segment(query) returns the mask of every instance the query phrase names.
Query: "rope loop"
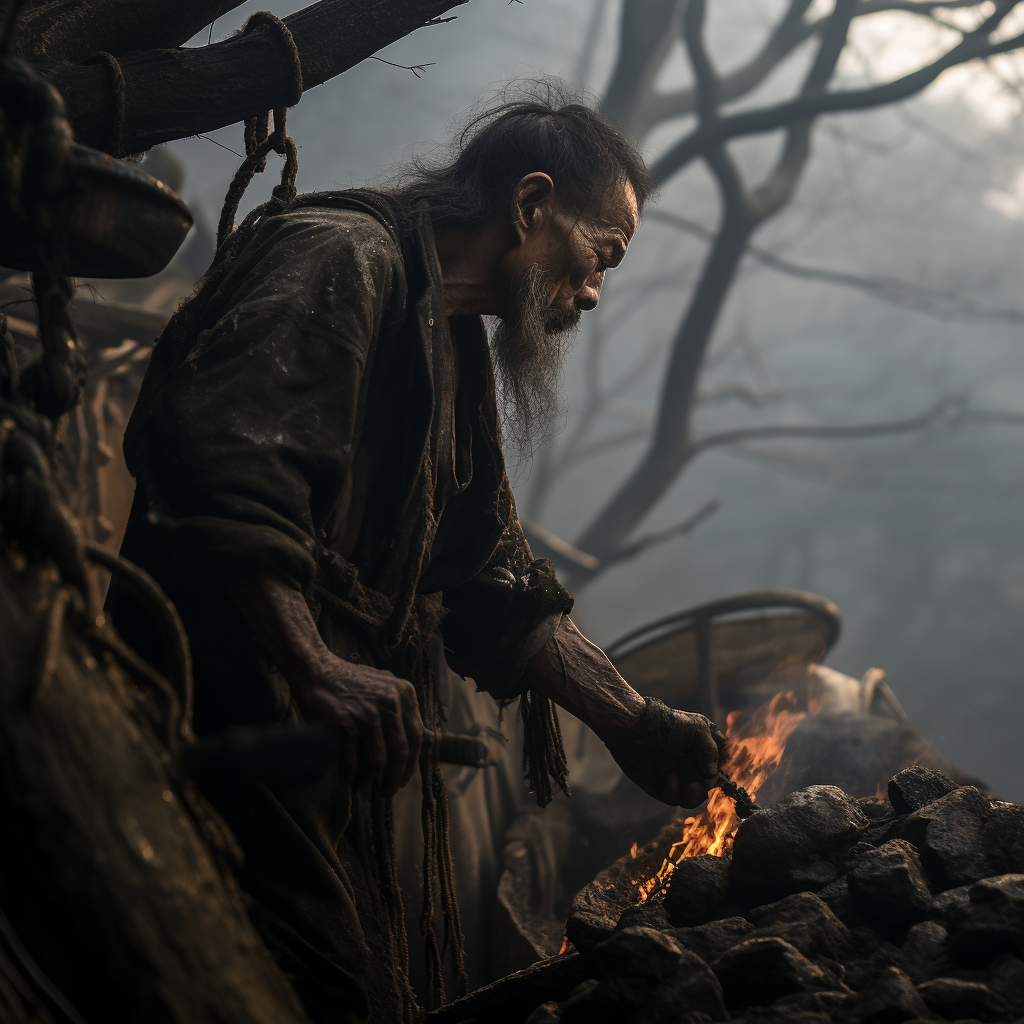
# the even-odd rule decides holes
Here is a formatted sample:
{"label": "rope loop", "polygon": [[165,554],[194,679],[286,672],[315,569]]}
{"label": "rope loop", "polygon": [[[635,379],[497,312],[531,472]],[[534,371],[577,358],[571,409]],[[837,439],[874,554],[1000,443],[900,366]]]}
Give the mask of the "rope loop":
{"label": "rope loop", "polygon": [[116,158],[121,158],[125,155],[123,151],[123,141],[126,121],[127,99],[127,88],[122,68],[117,58],[108,52],[99,51],[83,62],[89,64],[101,63],[106,66],[111,83],[113,94],[114,111],[107,151]]}
{"label": "rope loop", "polygon": [[264,28],[275,33],[289,59],[293,75],[293,97],[283,105],[273,109],[273,132],[270,132],[270,113],[266,112],[246,119],[244,123],[244,136],[246,156],[236,172],[228,189],[218,225],[217,244],[218,250],[235,229],[235,218],[241,199],[256,173],[262,173],[266,168],[266,156],[272,150],[284,158],[281,181],[272,191],[272,203],[279,207],[287,205],[296,196],[297,149],[286,128],[287,109],[300,101],[303,91],[303,80],[300,55],[294,39],[286,23],[269,11],[258,11],[250,17],[242,30],[242,35]]}

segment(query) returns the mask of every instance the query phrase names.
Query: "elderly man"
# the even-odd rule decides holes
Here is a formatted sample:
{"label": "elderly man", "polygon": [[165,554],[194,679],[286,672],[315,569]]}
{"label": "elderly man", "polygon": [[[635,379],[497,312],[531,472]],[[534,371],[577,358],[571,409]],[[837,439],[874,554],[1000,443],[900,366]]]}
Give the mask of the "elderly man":
{"label": "elderly man", "polygon": [[[503,406],[506,443],[525,447],[551,423],[565,343],[583,312],[596,307],[605,273],[621,262],[653,185],[640,157],[600,113],[550,96],[503,104],[478,117],[461,136],[455,158],[442,166],[414,167],[391,192],[357,191],[304,196],[250,218],[223,247],[196,296],[179,311],[157,346],[124,446],[138,485],[123,552],[160,580],[182,613],[194,651],[196,731],[207,735],[240,723],[329,722],[340,734],[341,763],[316,785],[274,785],[227,779],[206,786],[246,854],[240,873],[257,927],[292,978],[314,1021],[402,1020],[414,1015],[389,800],[422,766],[424,838],[424,933],[435,986],[445,943],[459,957],[443,782],[423,736],[445,719],[440,683],[447,665],[501,702],[519,697],[527,736],[523,763],[542,803],[566,777],[552,701],[591,726],[637,786],[669,804],[696,806],[716,779],[721,739],[707,720],[638,696],[568,618],[573,602],[546,561],[533,558],[516,516],[502,455],[498,405]],[[149,657],[160,662],[159,642],[132,604],[115,594],[111,605],[118,627]],[[445,912],[445,942],[433,936],[435,900]],[[498,317],[489,343],[480,316]]]}

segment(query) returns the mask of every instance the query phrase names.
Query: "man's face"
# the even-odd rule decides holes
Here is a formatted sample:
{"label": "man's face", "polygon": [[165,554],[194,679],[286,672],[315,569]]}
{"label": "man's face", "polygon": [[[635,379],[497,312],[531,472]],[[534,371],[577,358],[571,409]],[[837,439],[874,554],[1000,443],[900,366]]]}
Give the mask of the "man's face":
{"label": "man's face", "polygon": [[638,224],[637,202],[632,188],[627,182],[605,201],[598,213],[575,217],[560,210],[552,195],[532,205],[524,205],[524,220],[519,224],[520,243],[508,267],[509,297],[507,307],[492,335],[492,347],[505,401],[504,427],[507,442],[522,455],[528,455],[549,433],[558,408],[558,386],[561,367],[582,313],[597,306],[606,269],[619,265]]}

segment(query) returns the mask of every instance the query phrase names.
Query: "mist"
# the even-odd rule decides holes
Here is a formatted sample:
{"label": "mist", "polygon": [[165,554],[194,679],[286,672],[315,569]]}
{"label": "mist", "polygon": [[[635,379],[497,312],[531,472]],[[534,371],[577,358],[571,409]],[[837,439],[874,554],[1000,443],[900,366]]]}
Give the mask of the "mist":
{"label": "mist", "polygon": [[[923,428],[865,439],[755,440],[700,453],[642,526],[642,533],[667,528],[716,499],[719,509],[693,531],[612,568],[578,593],[575,617],[597,643],[609,643],[634,626],[695,604],[745,590],[795,586],[834,600],[844,616],[843,633],[827,664],[857,677],[878,665],[913,721],[942,754],[1008,799],[1024,800],[1024,769],[1016,733],[1024,716],[1024,545],[1024,369],[1022,273],[1024,249],[1024,141],[1019,100],[974,70],[949,72],[919,98],[874,112],[825,116],[817,125],[810,164],[791,204],[756,236],[754,246],[792,265],[786,273],[748,255],[716,330],[703,378],[698,434],[755,424],[860,424],[897,421],[933,413]],[[579,0],[473,0],[448,24],[425,28],[305,95],[288,120],[298,148],[300,192],[380,183],[396,163],[446,140],[452,122],[506,79],[543,74],[563,77],[602,93],[615,55],[618,4]],[[588,316],[564,377],[565,414],[548,446],[557,454],[584,403],[595,338],[604,346],[599,370],[606,381],[639,366],[594,427],[598,439],[630,428],[635,438],[570,466],[538,508],[536,462],[509,466],[521,510],[569,541],[596,512],[642,452],[671,338],[707,243],[658,219],[666,210],[713,230],[719,202],[707,171],[696,164],[672,181],[644,220],[622,268],[610,274],[599,309]],[[199,218],[212,225],[242,149],[241,125],[169,146],[188,169],[182,192]],[[751,51],[776,5],[766,0],[709,27],[714,57],[727,67]],[[742,166],[761,167],[775,152],[769,139],[735,145]],[[268,197],[278,169],[274,158],[246,195],[240,214]],[[913,61],[876,37],[860,39],[861,48],[882,62]],[[212,39],[223,38],[263,4],[250,3],[213,25]],[[792,267],[868,280],[838,283],[793,274]],[[666,131],[645,139],[645,154],[654,158],[670,140]],[[778,94],[784,75],[765,82],[761,98]],[[272,3],[282,17],[303,4]]]}

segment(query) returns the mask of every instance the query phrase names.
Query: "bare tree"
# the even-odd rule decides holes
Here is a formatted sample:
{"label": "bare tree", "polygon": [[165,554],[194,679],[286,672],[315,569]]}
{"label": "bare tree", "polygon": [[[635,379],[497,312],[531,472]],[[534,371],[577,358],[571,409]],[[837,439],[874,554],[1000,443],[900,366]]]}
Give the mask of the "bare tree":
{"label": "bare tree", "polygon": [[[668,348],[668,360],[654,416],[636,418],[619,433],[594,443],[587,438],[589,429],[628,379],[603,390],[594,387],[602,350],[608,343],[607,325],[592,344],[587,366],[592,398],[563,444],[574,461],[645,436],[648,447],[622,484],[563,552],[533,533],[576,587],[636,552],[692,528],[694,516],[670,530],[637,539],[634,532],[696,455],[711,447],[743,442],[758,436],[858,436],[918,429],[949,413],[949,403],[891,423],[841,427],[776,426],[729,431],[703,438],[693,435],[693,415],[701,396],[699,383],[718,320],[744,258],[749,254],[778,271],[866,290],[888,302],[937,312],[952,301],[920,286],[801,267],[750,245],[755,232],[788,205],[807,167],[815,124],[823,115],[895,104],[922,91],[950,67],[1012,51],[1024,45],[1024,34],[1006,33],[1007,18],[1020,4],[1014,0],[986,3],[958,0],[837,0],[826,14],[811,0],[790,0],[753,57],[727,73],[716,68],[705,41],[706,0],[625,0],[621,16],[618,57],[604,100],[605,110],[639,140],[672,118],[689,117],[689,129],[652,164],[655,177],[663,186],[696,160],[702,161],[714,179],[720,199],[720,217],[682,318],[671,340],[654,339],[632,374],[641,373],[653,356]],[[957,41],[911,73],[860,88],[840,88],[837,83],[840,61],[851,49],[851,27],[856,19],[896,10],[956,33]],[[748,182],[730,150],[730,143],[745,136],[779,134],[779,156],[763,180]],[[807,64],[794,94],[777,102],[732,113],[730,105],[751,95],[782,65],[806,53]],[[669,93],[654,87],[677,40],[683,42],[693,84]],[[529,511],[537,515],[553,481],[564,466],[545,452],[536,468]],[[960,302],[960,314],[1017,320],[1018,310],[987,310]],[[681,282],[661,278],[644,283],[645,290],[679,289]],[[691,232],[700,228],[677,217],[675,226]],[[760,402],[765,397],[751,392],[730,396]]]}

